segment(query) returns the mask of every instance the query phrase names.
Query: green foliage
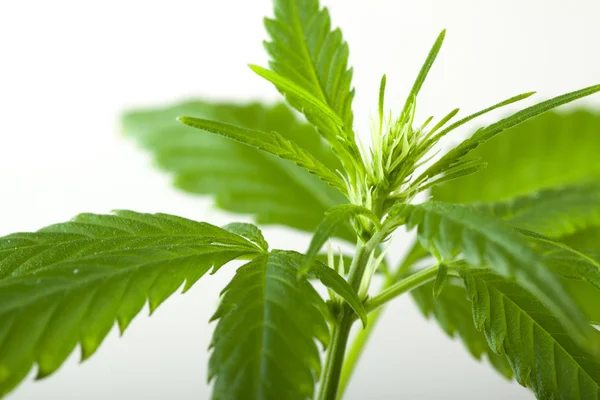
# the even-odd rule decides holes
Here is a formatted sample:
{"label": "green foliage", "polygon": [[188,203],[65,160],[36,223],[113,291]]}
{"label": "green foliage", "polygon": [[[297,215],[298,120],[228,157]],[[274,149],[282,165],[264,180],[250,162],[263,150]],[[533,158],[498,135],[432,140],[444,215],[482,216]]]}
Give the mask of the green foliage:
{"label": "green foliage", "polygon": [[[323,120],[326,125],[331,124],[335,127],[339,126],[343,126],[343,122],[337,114],[323,101],[315,97],[304,89],[291,81],[274,72],[255,65],[250,65],[250,67],[255,73],[274,84],[278,89],[290,99],[290,103],[294,105],[300,111],[310,110],[316,114],[315,117],[319,120]],[[333,141],[333,137],[330,137],[329,140]]]}
{"label": "green foliage", "polygon": [[575,185],[557,189],[547,189],[527,196],[519,197],[507,201],[483,204],[481,208],[495,216],[503,219],[518,227],[556,238],[572,234],[587,228],[600,225],[600,182],[590,182],[583,184]]}
{"label": "green foliage", "polygon": [[434,298],[439,297],[445,286],[448,279],[448,269],[446,265],[442,263],[438,267],[438,271],[433,287],[433,292]]}
{"label": "green foliage", "polygon": [[[183,125],[176,120],[177,116],[186,115],[200,116],[228,123],[234,123],[249,129],[280,132],[284,138],[293,142],[312,155],[331,170],[341,168],[332,151],[325,145],[313,127],[299,122],[290,110],[283,104],[268,107],[257,104],[241,105],[208,103],[200,101],[192,101],[158,109],[132,112],[123,117],[123,128],[126,134],[134,138],[145,148],[153,153],[159,167],[175,175],[175,186],[188,192],[212,195],[220,208],[237,213],[252,214],[259,224],[280,224],[308,231],[315,230],[326,210],[345,201],[342,195],[319,179],[293,164],[255,149],[215,135],[198,133],[195,129]],[[352,241],[353,235],[350,230],[342,230],[340,235]]]}
{"label": "green foliage", "polygon": [[269,133],[241,128],[234,125],[217,122],[209,120],[190,117],[180,117],[178,121],[195,128],[223,136],[231,139],[257,148],[268,153],[293,162],[304,169],[320,178],[332,186],[343,192],[345,191],[344,183],[341,179],[307,152],[302,149],[291,141],[287,140],[275,131]]}
{"label": "green foliage", "polygon": [[259,246],[263,251],[268,251],[269,246],[262,234],[259,228],[252,224],[235,222],[223,226],[223,229],[243,237],[249,240]]}
{"label": "green foliage", "polygon": [[[576,344],[568,334],[568,330],[552,312],[538,299],[513,280],[509,280],[485,269],[479,270],[468,269],[461,272],[466,284],[470,299],[473,303],[473,315],[477,329],[485,333],[489,345],[496,353],[505,354],[512,366],[516,379],[520,384],[531,388],[539,399],[563,398],[568,399],[600,399],[600,363],[596,355],[587,352]],[[595,336],[600,337],[600,333],[594,330]]]}
{"label": "green foliage", "polygon": [[[438,36],[427,57],[415,81],[406,101],[402,112],[405,113],[409,112],[411,105],[416,99],[426,79],[428,74],[436,59],[442,46],[446,34],[446,30],[443,30]],[[381,107],[383,105],[383,101],[380,101]],[[385,85],[380,92],[384,91]],[[381,94],[380,96],[381,100],[383,97]]]}
{"label": "green foliage", "polygon": [[561,241],[572,247],[577,248],[583,250],[594,251],[600,254],[600,227],[595,227],[593,228],[585,229],[570,235],[565,236],[560,238]]}
{"label": "green foliage", "polygon": [[200,223],[166,214],[142,214],[129,211],[118,211],[111,215],[82,214],[69,222],[50,226],[34,233],[18,233],[0,238],[0,396],[7,393],[26,376],[34,363],[38,365],[38,378],[44,377],[56,371],[79,342],[82,350],[82,359],[86,359],[94,353],[116,320],[122,333],[147,301],[151,312],[184,283],[184,291],[211,269],[216,270],[226,263],[243,256],[254,256],[263,251],[242,237],[206,223]]}
{"label": "green foliage", "polygon": [[363,216],[367,218],[372,223],[379,225],[379,220],[375,214],[370,210],[364,207],[350,204],[333,207],[326,211],[324,218],[317,228],[306,253],[305,261],[301,273],[307,272],[311,265],[312,261],[316,258],[318,253],[330,237],[334,236],[336,230],[348,223],[356,217]]}
{"label": "green foliage", "polygon": [[[378,101],[378,121],[373,121],[370,147],[364,148],[354,134],[352,72],[348,65],[349,50],[339,29],[333,29],[328,11],[315,0],[275,0],[274,17],[264,20],[270,39],[265,45],[270,57],[269,70],[251,64],[252,70],[275,85],[291,106],[237,105],[192,101],[161,109],[129,113],[122,119],[125,132],[153,154],[159,166],[174,176],[176,185],[187,192],[212,195],[221,209],[254,216],[257,221],[315,232],[306,254],[283,250],[271,250],[258,227],[247,223],[231,223],[221,228],[169,215],[118,211],[111,215],[83,214],[66,223],[51,226],[34,233],[19,233],[0,238],[0,396],[10,392],[36,364],[39,378],[54,372],[79,343],[83,360],[94,353],[116,320],[122,332],[148,301],[151,312],[182,285],[184,291],[212,269],[213,273],[230,261],[246,260],[224,290],[213,320],[218,320],[212,341],[209,373],[214,399],[312,399],[320,378],[319,400],[339,399],[384,304],[409,290],[426,316],[434,316],[447,335],[460,336],[470,353],[479,360],[484,354],[501,374],[533,389],[540,399],[600,399],[600,333],[590,325],[600,323],[600,140],[598,115],[582,111],[564,115],[552,113],[530,120],[559,106],[600,91],[600,84],[566,94],[524,109],[481,129],[431,164],[439,139],[479,116],[530,97],[533,91],[515,96],[451,123],[460,110],[454,109],[429,127],[433,117],[418,125],[415,120],[417,97],[445,39],[445,30],[436,39],[398,116],[385,111],[386,74],[381,79]],[[394,272],[385,261],[386,243],[402,225],[417,230],[417,241]],[[357,244],[354,256],[318,253],[333,235]],[[370,295],[371,278],[378,269],[385,278],[382,292]],[[353,325],[359,318],[364,326],[352,348],[346,349]],[[415,195],[431,188],[435,200],[413,205]],[[326,302],[312,285],[318,281],[326,287],[330,298]],[[418,264],[434,256],[437,263],[422,270]],[[300,112],[309,123],[302,122],[292,109]]]}
{"label": "green foliage", "polygon": [[600,324],[600,289],[600,253],[585,252],[574,249],[560,242],[529,232],[522,232],[531,238],[537,253],[543,255],[547,265],[557,276],[561,277],[563,285],[570,295],[593,324]]}
{"label": "green foliage", "polygon": [[[367,313],[363,304],[356,291],[350,286],[346,280],[333,269],[317,260],[312,263],[309,273],[309,276],[319,279],[321,283],[342,299],[346,301],[363,323],[363,327],[367,325]],[[287,254],[291,257],[297,257],[300,259],[305,259],[305,257],[298,253],[288,251]]]}
{"label": "green foliage", "polygon": [[429,318],[434,317],[444,332],[451,337],[459,336],[471,355],[480,361],[484,354],[494,368],[507,379],[513,378],[512,370],[505,355],[494,352],[489,346],[483,332],[477,330],[473,322],[470,302],[467,298],[466,290],[459,279],[452,277],[446,283],[443,290],[436,299],[433,295],[433,283],[429,283],[414,290],[411,293],[415,301],[424,315]]}
{"label": "green foliage", "polygon": [[528,195],[541,189],[556,188],[600,179],[600,164],[597,157],[600,152],[600,114],[582,110],[565,113],[550,112],[516,126],[482,144],[470,153],[471,157],[487,163],[486,169],[473,175],[456,180],[434,188],[431,193],[435,199],[451,202],[488,202],[509,200],[517,196]]}
{"label": "green foliage", "polygon": [[481,129],[477,130],[472,136],[458,145],[443,156],[423,173],[424,176],[434,176],[452,167],[462,160],[465,156],[486,142],[504,131],[520,124],[545,112],[583,97],[596,93],[600,90],[600,85],[595,85],[547,100],[517,112],[512,115]]}
{"label": "green foliage", "polygon": [[[265,47],[271,58],[269,65],[273,71],[308,92],[314,97],[330,107],[340,119],[347,135],[350,135],[349,139],[353,139],[352,126],[353,122],[352,103],[355,91],[351,89],[352,69],[348,69],[349,50],[339,29],[332,30],[330,17],[328,11],[320,8],[318,0],[274,0],[275,17],[265,19],[265,26],[272,41],[265,43]],[[317,119],[312,119],[326,137],[333,140],[338,133],[336,128]],[[302,103],[298,103],[298,98],[292,93],[282,90],[292,105],[301,112],[305,111]],[[306,116],[311,120],[311,115],[309,111]]]}
{"label": "green foliage", "polygon": [[472,207],[438,202],[430,202],[417,205],[402,205],[400,212],[405,219],[408,230],[418,226],[417,234],[422,246],[442,261],[452,261],[461,253],[467,263],[475,267],[488,265],[503,276],[515,278],[525,287],[541,299],[567,324],[570,332],[576,334],[581,340],[584,336],[590,341],[591,329],[578,308],[567,294],[558,280],[548,269],[542,257],[532,250],[527,241],[499,220],[478,211]]}
{"label": "green foliage", "polygon": [[325,347],[329,340],[329,329],[326,322],[328,310],[324,302],[305,278],[296,279],[300,258],[289,255],[285,252],[276,252],[266,255],[261,255],[239,269],[233,279],[224,290],[222,301],[212,320],[219,320],[211,344],[212,352],[209,364],[209,379],[215,379],[213,399],[304,399],[313,397],[315,381],[321,369],[319,351],[315,340],[319,340]]}

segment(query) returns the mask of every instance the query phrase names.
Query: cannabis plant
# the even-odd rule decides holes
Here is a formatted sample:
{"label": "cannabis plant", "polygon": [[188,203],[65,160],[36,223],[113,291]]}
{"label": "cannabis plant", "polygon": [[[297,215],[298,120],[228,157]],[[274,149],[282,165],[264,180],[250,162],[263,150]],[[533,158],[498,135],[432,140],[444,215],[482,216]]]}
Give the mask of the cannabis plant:
{"label": "cannabis plant", "polygon": [[[184,291],[234,261],[239,266],[212,318],[216,323],[210,349],[209,373],[214,399],[273,399],[340,398],[383,306],[403,294],[410,292],[425,315],[434,317],[448,334],[461,337],[472,356],[485,357],[502,375],[530,388],[539,399],[598,399],[600,395],[600,333],[593,327],[600,322],[600,256],[600,209],[600,116],[584,111],[548,115],[523,123],[558,106],[600,91],[600,85],[568,93],[526,108],[476,130],[469,138],[439,157],[438,141],[479,116],[530,97],[533,93],[520,94],[455,121],[457,109],[438,120],[414,121],[418,95],[443,43],[445,32],[438,36],[402,107],[385,110],[386,76],[381,79],[377,114],[373,119],[368,146],[353,129],[352,69],[348,65],[348,47],[339,29],[332,29],[329,13],[314,0],[275,0],[275,16],[264,21],[271,40],[264,44],[270,57],[269,69],[252,65],[252,70],[273,84],[285,98],[288,105],[241,105],[189,102],[165,109],[130,113],[124,117],[124,130],[157,156],[158,164],[175,175],[176,186],[190,192],[214,195],[217,205],[235,213],[252,214],[259,224],[278,224],[315,233],[304,254],[284,249],[270,249],[258,226],[237,222],[220,227],[171,215],[116,211],[109,215],[80,214],[69,222],[49,226],[33,233],[18,233],[0,238],[0,396],[9,393],[36,364],[38,379],[54,373],[79,343],[84,361],[96,351],[116,320],[122,333],[147,302],[152,312],[182,285]],[[396,268],[384,256],[397,229],[416,231],[416,239],[403,261]],[[354,255],[325,250],[331,238],[355,244]],[[384,286],[376,291],[370,284],[375,273],[383,276]],[[352,325],[359,324],[359,335],[349,344]]]}

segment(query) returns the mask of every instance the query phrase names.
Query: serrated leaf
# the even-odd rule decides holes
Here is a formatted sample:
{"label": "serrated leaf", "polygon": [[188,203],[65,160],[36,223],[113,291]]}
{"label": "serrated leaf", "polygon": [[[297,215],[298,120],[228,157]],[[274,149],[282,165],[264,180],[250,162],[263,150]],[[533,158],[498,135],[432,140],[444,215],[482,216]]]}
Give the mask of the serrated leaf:
{"label": "serrated leaf", "polygon": [[209,379],[214,379],[213,399],[303,399],[312,398],[316,379],[319,375],[321,366],[317,340],[326,346],[329,340],[329,331],[326,319],[328,311],[325,303],[305,278],[297,279],[297,271],[300,259],[283,252],[276,251],[259,257],[238,269],[235,276],[224,290],[222,301],[213,318],[219,320],[213,336],[209,366]]}
{"label": "serrated leaf", "polygon": [[442,292],[445,286],[448,279],[448,268],[444,263],[438,265],[438,272],[435,280],[433,284],[433,288],[432,290],[434,298],[438,298]]}
{"label": "serrated leaf", "polygon": [[[129,113],[123,117],[124,133],[135,138],[142,146],[153,153],[159,167],[173,174],[176,186],[188,192],[214,196],[217,206],[229,211],[253,215],[259,224],[280,224],[312,232],[320,222],[324,212],[331,207],[346,202],[345,198],[337,191],[313,175],[291,163],[250,147],[216,135],[199,135],[196,129],[181,124],[175,119],[181,115],[193,115],[263,131],[276,131],[311,154],[332,171],[340,168],[339,161],[312,126],[298,121],[290,109],[284,103],[269,107],[255,103],[246,105],[208,103],[200,101],[191,101],[163,108]],[[340,231],[340,236],[351,241],[355,240],[355,235],[349,228]]]}
{"label": "serrated leaf", "polygon": [[[463,125],[481,116],[493,111],[504,107],[528,98],[535,94],[535,92],[528,92],[517,95],[488,107],[484,109],[469,115],[452,124],[438,133],[432,138],[430,139],[431,143],[436,143],[442,138],[449,133]],[[432,131],[434,132],[438,130],[434,128]],[[443,126],[444,122],[440,125]]]}
{"label": "serrated leaf", "polygon": [[[265,47],[271,58],[269,65],[272,70],[305,90],[313,96],[329,106],[341,120],[346,128],[346,133],[353,140],[352,126],[353,118],[351,106],[355,91],[351,88],[352,70],[348,68],[348,47],[339,29],[332,30],[329,13],[326,8],[321,9],[318,0],[275,0],[274,5],[275,19],[265,19],[265,26],[272,41],[265,43]],[[326,136],[337,137],[337,131],[331,131],[329,126],[317,123]],[[291,104],[301,112],[304,110],[291,98]],[[311,119],[310,113],[307,117]]]}
{"label": "serrated leaf", "polygon": [[549,237],[556,238],[572,234],[578,231],[600,225],[600,182],[595,181],[586,183],[564,187],[559,189],[548,189],[525,196],[502,202],[482,204],[479,208],[509,222],[517,227],[529,230]]}
{"label": "serrated leaf", "polygon": [[274,72],[255,65],[250,65],[250,68],[257,74],[275,85],[279,90],[287,96],[290,96],[295,100],[291,103],[299,105],[299,111],[306,112],[307,109],[317,113],[322,118],[337,126],[343,127],[343,122],[339,116],[323,101],[315,97],[310,93],[286,78]]}
{"label": "serrated leaf", "polygon": [[487,164],[483,162],[476,162],[470,162],[454,166],[450,168],[440,177],[419,187],[419,192],[457,179],[462,178],[469,175],[474,174],[486,168]]}
{"label": "serrated leaf", "polygon": [[600,179],[600,164],[597,159],[600,152],[600,115],[589,111],[578,110],[567,113],[549,112],[510,129],[478,147],[470,153],[470,157],[476,158],[488,164],[486,169],[476,174],[435,187],[431,192],[435,199],[456,203],[477,202],[489,202],[507,200],[517,196],[527,195],[542,189],[555,188]]}
{"label": "serrated leaf", "polygon": [[560,238],[560,241],[570,246],[571,247],[586,251],[593,251],[600,254],[600,227],[595,227],[593,228],[585,229],[571,235],[568,235]]}
{"label": "serrated leaf", "polygon": [[573,101],[590,95],[600,91],[600,85],[595,85],[576,91],[565,94],[542,102],[515,113],[510,116],[488,126],[478,130],[470,137],[451,150],[436,162],[429,167],[422,175],[424,177],[432,177],[438,175],[462,160],[465,156],[478,147],[506,130],[518,125],[528,120],[555,108]]}
{"label": "serrated leaf", "polygon": [[323,219],[317,228],[312,238],[309,246],[306,252],[304,264],[300,271],[301,274],[308,272],[313,260],[317,257],[318,253],[330,237],[334,236],[336,230],[348,223],[354,218],[360,216],[364,216],[373,224],[379,225],[379,220],[372,211],[362,206],[351,204],[346,204],[334,207],[326,211]]}
{"label": "serrated leaf", "polygon": [[0,377],[0,396],[6,394],[24,378],[34,364],[38,364],[38,379],[56,371],[77,345],[81,344],[83,360],[94,353],[116,320],[122,332],[148,301],[151,312],[184,283],[186,290],[212,268],[217,269],[226,263],[239,257],[259,254],[262,250],[244,238],[212,225],[164,214],[142,214],[129,211],[118,211],[111,215],[83,214],[66,223],[49,226],[35,233],[18,233],[0,238],[0,370],[6,371]]}
{"label": "serrated leaf", "polygon": [[242,128],[237,126],[216,121],[190,117],[179,117],[179,121],[185,124],[201,130],[220,135],[247,145],[257,148],[270,154],[292,162],[344,193],[346,189],[344,184],[340,177],[334,173],[321,163],[309,153],[274,131],[270,133]]}
{"label": "serrated leaf", "polygon": [[470,302],[467,299],[467,294],[462,282],[455,278],[449,278],[444,289],[436,299],[433,295],[433,283],[428,283],[412,291],[411,294],[425,317],[434,317],[443,331],[452,338],[459,336],[471,355],[481,361],[482,355],[486,355],[489,361],[496,370],[507,379],[511,379],[513,375],[512,370],[505,355],[495,353],[489,346],[483,333],[477,330],[474,325]]}
{"label": "serrated leaf", "polygon": [[578,340],[591,346],[597,345],[590,342],[591,329],[584,316],[566,292],[555,275],[549,270],[542,257],[532,250],[526,239],[500,220],[483,213],[472,207],[440,202],[429,202],[416,205],[404,205],[404,213],[408,229],[418,228],[417,235],[422,245],[442,261],[453,261],[460,253],[468,264],[476,267],[487,265],[503,276],[515,278],[530,291],[544,301],[567,325]]}
{"label": "serrated leaf", "polygon": [[531,239],[537,252],[543,256],[547,265],[555,274],[561,278],[564,287],[592,324],[600,325],[600,282],[600,253],[584,252],[570,247],[564,243],[547,238],[535,233],[524,231],[520,231]]}
{"label": "serrated leaf", "polygon": [[269,247],[263,235],[259,228],[252,224],[246,223],[234,222],[223,226],[223,230],[224,229],[235,234],[243,237],[249,240],[259,246],[263,250],[268,251]]}
{"label": "serrated leaf", "polygon": [[[461,271],[471,300],[475,324],[479,330],[485,333],[489,345],[497,353],[505,354],[512,366],[516,379],[520,384],[531,388],[539,399],[600,399],[600,363],[597,357],[578,346],[558,317],[553,314],[545,305],[514,281],[502,277],[489,270],[470,270]],[[600,340],[600,333],[594,330],[594,336]]]}
{"label": "serrated leaf", "polygon": [[[308,277],[318,279],[323,285],[337,294],[350,305],[359,317],[365,327],[367,323],[367,314],[363,304],[357,293],[340,274],[316,258],[312,263],[307,274]],[[300,253],[290,251],[286,251],[286,255],[299,261],[298,265],[302,265],[306,257]]]}
{"label": "serrated leaf", "polygon": [[403,114],[409,112],[411,105],[417,97],[425,81],[430,70],[434,63],[441,48],[446,34],[446,30],[443,30],[438,36],[431,49],[425,61],[420,70],[418,75],[408,96],[402,111]]}

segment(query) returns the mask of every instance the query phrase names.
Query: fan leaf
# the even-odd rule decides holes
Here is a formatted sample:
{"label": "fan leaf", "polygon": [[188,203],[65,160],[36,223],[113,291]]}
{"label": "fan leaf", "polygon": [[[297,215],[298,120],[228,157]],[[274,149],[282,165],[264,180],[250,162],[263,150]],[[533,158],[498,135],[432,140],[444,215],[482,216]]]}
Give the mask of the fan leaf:
{"label": "fan leaf", "polygon": [[[256,149],[213,134],[198,134],[197,130],[179,123],[176,118],[181,115],[192,115],[267,132],[276,131],[312,155],[330,170],[340,169],[340,165],[333,152],[311,126],[298,121],[291,110],[284,103],[269,107],[255,103],[247,105],[216,104],[199,101],[191,101],[163,108],[127,113],[122,120],[125,133],[138,141],[140,145],[153,153],[159,167],[174,175],[177,187],[190,193],[214,195],[217,206],[228,211],[253,215],[259,224],[279,224],[312,232],[320,222],[325,211],[333,206],[345,203],[345,198],[336,190],[305,170],[289,162]],[[349,229],[342,229],[338,234],[349,241],[355,240],[355,234]]]}
{"label": "fan leaf", "polygon": [[470,156],[488,164],[484,171],[434,187],[431,193],[435,199],[456,203],[479,202],[491,202],[509,200],[517,196],[527,195],[543,189],[554,188],[600,180],[600,164],[597,159],[600,152],[600,114],[582,110],[567,113],[550,112],[518,125],[495,137],[472,151]]}
{"label": "fan leaf", "polygon": [[[555,108],[581,98],[591,95],[600,91],[600,85],[595,85],[576,91],[565,94],[542,102],[515,113],[510,116],[488,126],[478,130],[470,137],[451,150],[426,170],[421,177],[432,177],[438,175],[462,160],[468,154],[478,147],[506,130],[518,125],[528,120]],[[541,168],[537,164],[535,168]]]}
{"label": "fan leaf", "polygon": [[558,189],[548,189],[526,196],[518,197],[508,201],[483,204],[480,208],[498,217],[503,219],[520,228],[527,229],[546,236],[556,238],[572,234],[588,228],[600,225],[600,182],[595,181],[583,184],[573,185]]}
{"label": "fan leaf", "polygon": [[412,291],[412,296],[422,312],[428,318],[433,316],[443,331],[451,337],[459,336],[471,355],[480,361],[484,353],[492,365],[499,373],[508,379],[513,377],[512,370],[505,355],[496,353],[489,347],[484,334],[475,328],[471,308],[464,285],[456,278],[452,277],[444,284],[444,289],[436,299],[433,294],[434,283],[430,282]]}
{"label": "fan leaf", "polygon": [[553,310],[567,325],[581,343],[592,346],[597,344],[591,342],[591,329],[585,317],[565,291],[557,277],[549,270],[542,257],[532,250],[527,240],[501,221],[472,207],[438,202],[429,202],[417,205],[402,205],[400,213],[404,216],[408,230],[418,226],[417,235],[423,247],[431,252],[441,261],[452,261],[461,253],[468,264],[476,267],[488,265],[503,276],[515,278]]}
{"label": "fan leaf", "polygon": [[[360,299],[357,292],[352,288],[346,280],[333,269],[317,260],[315,260],[312,264],[308,275],[319,279],[322,284],[333,291],[349,304],[361,320],[363,327],[367,327],[367,313],[363,303]],[[291,254],[293,252],[287,252]]]}
{"label": "fan leaf", "polygon": [[118,211],[111,215],[81,214],[70,222],[50,226],[34,233],[18,233],[0,238],[0,396],[6,394],[23,379],[34,364],[38,364],[38,379],[56,371],[79,342],[84,360],[95,352],[116,321],[122,332],[148,301],[151,312],[183,284],[186,290],[212,268],[216,270],[226,263],[243,256],[250,257],[260,254],[262,250],[244,238],[215,226],[165,214],[142,214],[129,211]]}
{"label": "fan leaf", "polygon": [[332,172],[309,153],[274,131],[269,133],[255,130],[250,130],[233,125],[210,120],[191,117],[180,117],[178,121],[195,128],[223,136],[247,145],[252,146],[273,155],[292,162],[308,171],[342,192],[345,192],[346,188],[341,178]]}
{"label": "fan leaf", "polygon": [[[461,272],[471,301],[475,324],[479,330],[485,333],[489,345],[496,353],[505,354],[511,364],[517,381],[522,385],[531,388],[539,399],[600,399],[600,363],[597,357],[587,352],[578,345],[558,318],[538,299],[516,283],[487,270],[468,269]],[[599,332],[593,331],[596,337],[600,336]]]}
{"label": "fan leaf", "polygon": [[334,236],[336,230],[348,223],[355,217],[363,216],[369,220],[373,224],[379,225],[379,220],[375,214],[370,210],[362,206],[351,204],[346,204],[334,207],[326,211],[323,219],[317,228],[313,236],[305,257],[304,265],[300,272],[305,274],[311,266],[312,261],[316,258],[318,253],[330,237]]}
{"label": "fan leaf", "polygon": [[553,240],[531,232],[521,231],[527,236],[531,238],[537,252],[544,256],[546,263],[557,276],[561,277],[563,285],[580,308],[586,315],[591,324],[600,325],[600,289],[600,253],[585,252],[574,249],[561,242]]}
{"label": "fan leaf", "polygon": [[313,397],[315,382],[320,372],[321,365],[317,340],[326,346],[330,336],[326,318],[329,312],[325,303],[305,278],[297,279],[297,270],[302,258],[280,251],[258,256],[249,263],[239,268],[235,276],[224,290],[222,301],[213,318],[218,320],[211,345],[212,351],[209,364],[209,379],[214,379],[213,399],[304,399]]}
{"label": "fan leaf", "polygon": [[[351,84],[353,72],[348,67],[349,49],[339,29],[332,30],[330,17],[326,8],[321,8],[318,0],[274,0],[274,18],[265,18],[265,27],[271,39],[264,45],[270,57],[269,65],[272,71],[260,70],[261,74],[276,85],[292,107],[303,113],[319,132],[333,147],[347,169],[360,159],[360,153],[354,139],[352,104],[354,93]],[[295,89],[300,89],[317,102],[311,100]],[[328,114],[331,110],[336,118]]]}

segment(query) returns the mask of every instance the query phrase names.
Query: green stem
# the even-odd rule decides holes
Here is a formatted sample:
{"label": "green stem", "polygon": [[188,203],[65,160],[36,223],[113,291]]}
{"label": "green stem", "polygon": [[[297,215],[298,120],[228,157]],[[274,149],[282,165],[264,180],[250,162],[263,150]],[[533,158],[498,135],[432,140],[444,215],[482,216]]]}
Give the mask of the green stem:
{"label": "green stem", "polygon": [[[337,399],[342,369],[344,362],[347,344],[351,328],[355,318],[355,314],[348,304],[344,304],[337,320],[333,328],[333,338],[327,352],[320,390],[319,396],[319,400],[335,400]],[[375,235],[367,244],[358,243],[357,250],[350,269],[349,283],[354,290],[358,290],[360,286],[370,254],[378,244],[379,236]]]}
{"label": "green stem", "polygon": [[383,308],[379,308],[368,317],[368,323],[367,327],[358,333],[346,355],[346,359],[343,366],[338,392],[338,399],[341,399],[345,391],[356,366],[364,350],[364,348],[372,333],[382,313]]}
{"label": "green stem", "polygon": [[338,391],[341,373],[344,361],[347,343],[354,318],[353,311],[348,307],[344,307],[341,318],[334,327],[333,332],[333,337],[327,353],[321,387],[318,400],[336,400]]}
{"label": "green stem", "polygon": [[[338,391],[338,399],[341,399],[344,393],[361,356],[364,350],[366,344],[370,338],[379,319],[381,318],[383,307],[380,307],[371,313],[368,318],[368,323],[367,327],[358,333],[348,352],[344,364],[340,384]],[[387,275],[381,289],[381,293],[386,290],[401,279],[407,272],[411,266],[421,259],[428,255],[428,254],[416,241],[407,254],[403,261],[394,274],[390,275],[386,274]]]}
{"label": "green stem", "polygon": [[424,284],[432,280],[436,277],[439,266],[435,264],[434,266],[424,269],[401,280],[395,283],[379,294],[368,301],[366,305],[367,312],[372,312],[394,298],[408,291],[415,289]]}

